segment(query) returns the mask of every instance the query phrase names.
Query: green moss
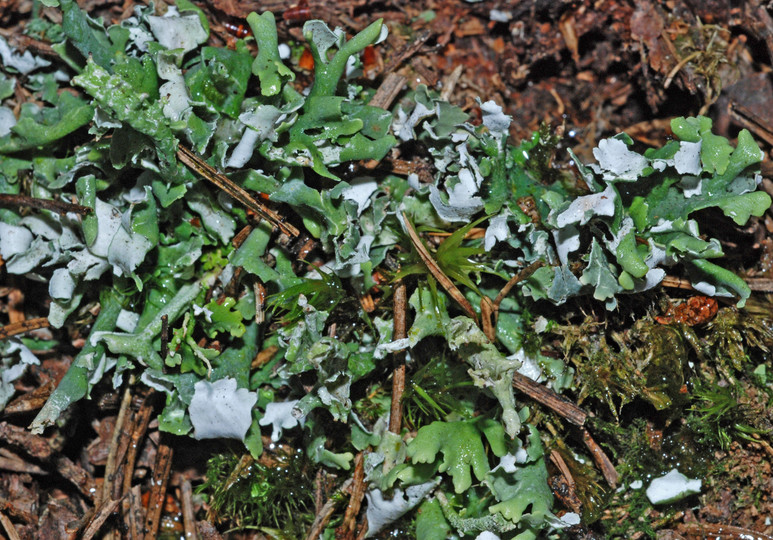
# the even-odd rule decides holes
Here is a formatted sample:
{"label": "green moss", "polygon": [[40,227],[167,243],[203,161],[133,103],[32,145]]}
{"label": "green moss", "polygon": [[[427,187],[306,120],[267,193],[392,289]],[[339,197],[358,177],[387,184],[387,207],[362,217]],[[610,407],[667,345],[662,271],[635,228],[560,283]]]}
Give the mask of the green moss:
{"label": "green moss", "polygon": [[288,454],[281,451],[260,462],[254,461],[248,453],[242,456],[223,454],[214,455],[208,462],[205,483],[198,487],[197,492],[205,494],[209,502],[208,519],[218,523],[227,523],[238,529],[253,528],[277,529],[289,538],[301,538],[314,519],[313,479],[310,465],[302,452]]}

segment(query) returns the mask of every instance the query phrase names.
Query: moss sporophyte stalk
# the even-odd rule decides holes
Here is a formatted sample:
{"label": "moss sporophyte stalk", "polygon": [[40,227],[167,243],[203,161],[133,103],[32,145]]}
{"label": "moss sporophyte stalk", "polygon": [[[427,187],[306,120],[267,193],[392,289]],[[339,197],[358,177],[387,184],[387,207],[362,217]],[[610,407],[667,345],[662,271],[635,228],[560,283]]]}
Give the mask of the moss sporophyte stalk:
{"label": "moss sporophyte stalk", "polygon": [[[547,165],[559,140],[545,128],[518,146],[507,142],[511,120],[494,101],[478,102],[480,125],[427,86],[405,89],[394,106],[372,106],[376,86],[360,77],[363,50],[386,39],[387,26],[379,19],[351,37],[317,20],[306,21],[302,31],[314,61],[314,83],[303,89],[282,54],[273,13],[251,14],[245,19],[253,33],[230,49],[207,45],[210,29],[202,10],[186,0],[159,16],[152,5],[136,7],[133,16],[107,28],[70,1],[46,0],[62,11],[54,48],[61,61],[3,67],[0,96],[8,101],[14,84],[26,84],[43,106],[23,105],[0,139],[0,193],[79,203],[88,213],[0,207],[0,250],[6,272],[49,282],[51,326],[72,325],[80,310],[100,304],[83,349],[30,427],[39,434],[98,384],[119,386],[136,380],[166,396],[158,428],[181,437],[236,439],[246,457],[220,456],[211,459],[204,489],[210,499],[210,517],[268,530],[303,531],[313,522],[314,501],[305,486],[319,469],[339,479],[351,474],[360,453],[370,534],[399,520],[422,539],[490,532],[528,539],[572,524],[556,516],[546,446],[559,416],[513,391],[513,379],[528,373],[552,396],[563,392],[580,401],[601,398],[614,415],[635,398],[676,416],[689,408],[695,431],[709,445],[759,433],[741,397],[702,386],[685,395],[690,361],[707,359],[715,346],[731,353],[718,370],[726,377],[748,368],[749,350],[770,347],[771,327],[760,322],[741,328],[728,318],[735,308],[719,309],[713,337],[679,325],[659,326],[646,317],[628,330],[601,330],[592,322],[572,326],[554,308],[582,300],[609,314],[650,300],[669,270],[684,276],[701,295],[727,299],[741,309],[751,295],[746,282],[727,266],[721,241],[701,233],[697,213],[711,207],[738,227],[769,209],[771,197],[759,190],[762,153],[747,131],[740,131],[736,146],[713,132],[709,117],[674,118],[672,141],[640,153],[625,133],[600,141],[588,165],[569,152],[587,189]],[[403,432],[389,431],[392,355],[408,350]],[[363,165],[395,153],[430,164],[428,178]],[[408,334],[395,340],[392,288],[397,279],[407,286]],[[2,342],[3,366],[16,369],[31,361],[22,340]],[[564,358],[547,350],[547,336],[562,337]],[[13,380],[2,379],[2,406],[13,396]],[[582,493],[599,498],[589,478]]]}

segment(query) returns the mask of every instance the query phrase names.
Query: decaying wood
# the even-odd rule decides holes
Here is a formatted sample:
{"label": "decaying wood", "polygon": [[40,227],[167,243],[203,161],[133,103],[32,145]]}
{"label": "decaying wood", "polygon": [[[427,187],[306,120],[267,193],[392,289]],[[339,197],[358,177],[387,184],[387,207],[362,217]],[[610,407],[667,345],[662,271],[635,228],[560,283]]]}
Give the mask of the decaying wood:
{"label": "decaying wood", "polygon": [[450,101],[451,97],[458,82],[463,72],[464,66],[458,65],[449,75],[443,82],[442,90],[440,95],[440,99],[446,101]]}
{"label": "decaying wood", "polygon": [[0,449],[0,470],[11,471],[37,475],[46,475],[49,473],[46,470],[33,463],[29,463],[5,448]]}
{"label": "decaying wood", "polygon": [[238,249],[247,238],[253,230],[253,225],[247,224],[237,233],[234,236],[231,241],[232,246],[237,249]]}
{"label": "decaying wood", "polygon": [[76,487],[86,500],[93,500],[97,491],[96,486],[96,482],[92,476],[81,466],[62,454],[56,453],[52,462],[58,474],[67,479]]}
{"label": "decaying wood", "polygon": [[55,379],[51,378],[41,385],[31,391],[20,396],[9,403],[2,412],[7,415],[20,414],[38,410],[43,406],[53,391],[56,387],[56,383]]}
{"label": "decaying wood", "polygon": [[48,463],[57,468],[57,472],[73,484],[87,500],[93,500],[95,483],[93,478],[81,467],[65,456],[60,454],[52,449],[47,439],[31,433],[24,429],[5,422],[0,422],[0,440],[17,447],[30,456]]}
{"label": "decaying wood", "polygon": [[723,540],[773,540],[773,536],[747,528],[737,526],[713,523],[687,523],[679,525],[678,530],[692,538],[715,538]]}

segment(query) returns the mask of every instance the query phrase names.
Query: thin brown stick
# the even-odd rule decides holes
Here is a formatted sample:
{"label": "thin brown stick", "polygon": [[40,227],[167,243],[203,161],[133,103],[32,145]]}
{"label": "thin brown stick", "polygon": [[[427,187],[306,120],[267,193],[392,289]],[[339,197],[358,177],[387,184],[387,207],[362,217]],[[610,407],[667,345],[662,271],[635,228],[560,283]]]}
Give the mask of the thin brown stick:
{"label": "thin brown stick", "polygon": [[186,539],[195,539],[197,536],[196,532],[195,519],[192,497],[192,487],[190,481],[186,479],[183,479],[180,486],[180,497],[182,504],[183,525]]}
{"label": "thin brown stick", "polygon": [[462,308],[471,319],[478,325],[478,318],[472,306],[463,295],[456,286],[443,272],[436,262],[429,253],[404,212],[402,214],[404,226],[416,251],[433,276],[449,294]]}
{"label": "thin brown stick", "polygon": [[7,303],[8,321],[10,324],[23,322],[26,318],[24,312],[24,292],[18,288],[12,288],[7,295]]}
{"label": "thin brown stick", "polygon": [[[402,420],[402,401],[405,385],[405,375],[406,371],[404,351],[398,351],[393,356],[394,367],[393,372],[389,428],[391,432],[399,434],[401,430]],[[393,339],[398,340],[407,337],[407,288],[403,280],[398,280],[395,285],[394,292],[394,302]]]}
{"label": "thin brown stick", "polygon": [[755,136],[763,139],[769,144],[773,144],[773,134],[768,123],[751,109],[741,104],[731,100],[728,107],[731,116],[743,127],[750,130]]}
{"label": "thin brown stick", "polygon": [[588,416],[586,412],[569,400],[526,376],[516,372],[513,379],[513,386],[539,403],[546,406],[571,423],[578,426],[583,426]]}
{"label": "thin brown stick", "polygon": [[544,261],[536,261],[523,269],[509,280],[507,284],[503,287],[495,299],[494,304],[496,312],[498,312],[500,304],[510,291],[516,284],[529,278],[535,271],[545,265]]}
{"label": "thin brown stick", "polygon": [[119,445],[128,415],[132,396],[131,392],[131,388],[128,384],[123,394],[121,403],[112,436],[105,469],[101,495],[98,497],[98,501],[102,502],[111,500],[118,497],[113,497],[114,484],[116,480],[116,473],[119,463],[118,455],[119,449]]}
{"label": "thin brown stick", "polygon": [[165,360],[168,355],[169,332],[169,328],[168,315],[165,314],[161,316],[161,337],[160,350],[161,358]]}
{"label": "thin brown stick", "polygon": [[253,284],[253,288],[255,299],[255,322],[259,325],[265,322],[265,311],[266,289],[264,284],[258,279]]}
{"label": "thin brown stick", "polygon": [[589,414],[572,402],[546,387],[521,374],[516,372],[513,379],[513,386],[539,403],[547,407],[569,422],[582,428],[584,442],[609,485],[616,488],[618,475],[611,461],[587,430],[583,426]]}
{"label": "thin brown stick", "polygon": [[47,475],[48,472],[35,464],[29,463],[17,457],[16,459],[7,457],[0,456],[0,470],[39,475]]}
{"label": "thin brown stick", "polygon": [[696,536],[702,538],[720,538],[723,540],[730,540],[735,539],[742,540],[773,540],[773,536],[746,528],[729,525],[710,523],[685,523],[678,526],[678,530],[692,536]]}
{"label": "thin brown stick", "polygon": [[458,83],[464,68],[463,64],[458,64],[454,69],[445,79],[443,82],[443,88],[440,95],[440,100],[445,101],[449,101],[457,83]]}
{"label": "thin brown stick", "polygon": [[588,429],[583,429],[582,431],[584,443],[589,450],[594,461],[600,469],[606,481],[612,488],[616,488],[619,476],[611,461],[601,448],[595,441],[587,430]]}
{"label": "thin brown stick", "polygon": [[162,442],[159,446],[153,471],[152,485],[148,505],[148,510],[145,523],[145,540],[152,540],[156,538],[161,515],[163,509],[173,454],[172,448],[162,440]]}
{"label": "thin brown stick", "polygon": [[323,498],[323,486],[325,474],[322,469],[317,469],[315,476],[314,483],[314,489],[315,515],[319,514],[324,503]]}
{"label": "thin brown stick", "polygon": [[42,328],[46,328],[50,326],[50,324],[47,317],[40,317],[9,324],[2,327],[0,327],[0,340],[22,333]]}
{"label": "thin brown stick", "polygon": [[85,469],[64,455],[57,453],[52,461],[52,463],[56,469],[57,473],[68,480],[79,489],[80,493],[88,500],[93,500],[97,492],[95,480]]}
{"label": "thin brown stick", "polygon": [[579,498],[576,491],[576,483],[567,464],[561,455],[557,450],[553,449],[550,454],[550,461],[557,467],[564,482],[562,488],[565,492],[561,499],[563,504],[567,506],[574,512],[578,514],[582,514],[582,502]]}
{"label": "thin brown stick", "polygon": [[42,209],[64,214],[71,212],[83,215],[90,213],[94,210],[87,206],[55,200],[37,198],[19,194],[0,194],[0,206],[24,206]]}
{"label": "thin brown stick", "polygon": [[[141,485],[136,485],[130,489],[122,501],[122,510],[124,522],[127,527],[127,538],[142,538],[141,530],[144,521],[143,516],[143,509],[141,503]],[[194,535],[192,538],[196,538]]]}
{"label": "thin brown stick", "polygon": [[0,523],[8,536],[8,540],[20,540],[20,537],[13,524],[9,518],[3,513],[0,513]]}
{"label": "thin brown stick", "polygon": [[390,73],[396,69],[400,64],[420,50],[426,41],[432,36],[432,32],[428,29],[424,29],[416,35],[415,39],[406,45],[394,54],[384,68],[384,73]]}
{"label": "thin brown stick", "polygon": [[246,225],[232,238],[231,243],[234,248],[238,249],[251,233],[254,227],[251,224]]}
{"label": "thin brown stick", "polygon": [[368,532],[368,521],[366,515],[362,520],[360,524],[359,532],[356,538],[356,540],[363,540],[366,536]]}
{"label": "thin brown stick", "polygon": [[692,290],[693,288],[691,284],[688,280],[682,279],[674,276],[670,276],[666,275],[660,284],[664,287],[677,288],[689,290]]}
{"label": "thin brown stick", "polygon": [[495,339],[496,327],[500,305],[507,295],[516,284],[529,278],[536,270],[544,265],[544,261],[536,261],[513,276],[500,291],[497,296],[493,301],[484,296],[481,301],[481,310],[482,328],[486,336],[493,342]]}
{"label": "thin brown stick", "polygon": [[290,224],[284,222],[283,217],[258,201],[245,190],[223,175],[193,152],[182,145],[179,145],[177,155],[178,159],[192,170],[242,204],[252,210],[262,218],[268,221],[278,228],[287,235],[296,237],[300,234],[299,230]]}
{"label": "thin brown stick", "polygon": [[352,487],[348,506],[345,512],[341,527],[336,531],[336,537],[339,538],[338,530],[343,533],[340,538],[347,540],[353,540],[356,523],[356,518],[359,513],[363,497],[365,492],[364,473],[364,464],[363,453],[359,452],[355,457]]}
{"label": "thin brown stick", "polygon": [[[745,278],[744,280],[751,290],[755,292],[773,292],[773,279],[767,278]],[[695,290],[691,283],[687,280],[673,276],[665,276],[661,283],[663,287],[677,288],[689,290]]]}
{"label": "thin brown stick", "polygon": [[377,90],[369,104],[371,106],[387,109],[402,90],[406,80],[404,77],[395,73],[389,73]]}
{"label": "thin brown stick", "polygon": [[[305,540],[316,540],[320,535],[335,511],[338,497],[333,496],[328,499],[316,515],[311,528]],[[350,492],[353,481],[353,478],[348,478],[342,485],[338,492],[339,493],[346,493]]]}
{"label": "thin brown stick", "polygon": [[745,281],[752,291],[759,292],[766,292],[768,293],[773,292],[773,279],[765,278],[746,278]]}
{"label": "thin brown stick", "polygon": [[134,475],[134,468],[137,456],[141,449],[141,443],[146,433],[154,408],[152,403],[154,394],[152,393],[145,398],[139,410],[135,419],[130,442],[126,456],[124,473],[123,478],[122,494],[125,495],[130,491],[132,479]]}
{"label": "thin brown stick", "polygon": [[99,508],[90,521],[88,525],[83,531],[82,540],[91,540],[98,532],[108,518],[117,508],[121,501],[120,499],[116,500],[112,500],[102,503]]}

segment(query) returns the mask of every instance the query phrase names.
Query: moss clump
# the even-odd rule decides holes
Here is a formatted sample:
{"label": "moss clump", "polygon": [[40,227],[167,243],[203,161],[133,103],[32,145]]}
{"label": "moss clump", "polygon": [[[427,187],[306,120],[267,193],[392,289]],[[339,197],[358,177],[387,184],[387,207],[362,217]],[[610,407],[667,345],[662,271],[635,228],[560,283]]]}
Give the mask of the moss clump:
{"label": "moss clump", "polygon": [[291,453],[280,451],[269,459],[253,460],[250,455],[220,454],[213,456],[208,462],[206,480],[196,491],[207,496],[209,505],[207,519],[220,523],[230,523],[237,528],[259,528],[267,531],[271,529],[282,532],[284,538],[301,538],[313,520],[314,500],[311,488],[313,482],[307,462],[302,452]]}

